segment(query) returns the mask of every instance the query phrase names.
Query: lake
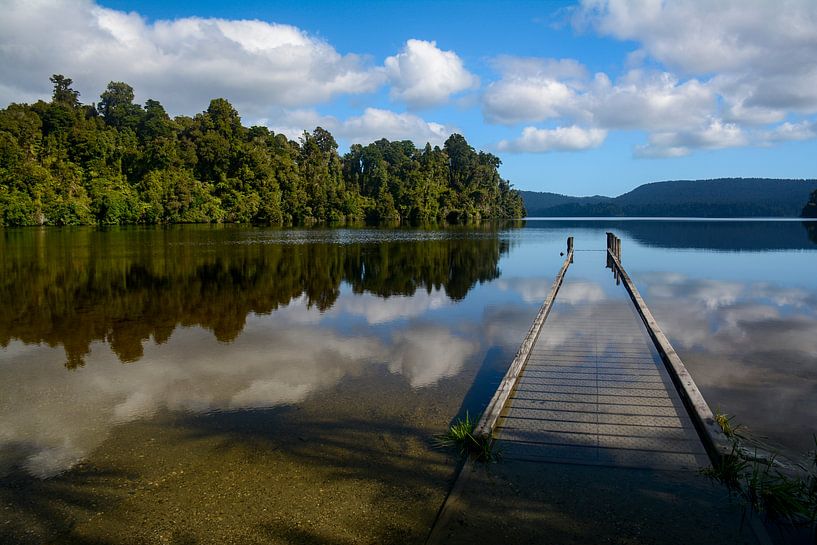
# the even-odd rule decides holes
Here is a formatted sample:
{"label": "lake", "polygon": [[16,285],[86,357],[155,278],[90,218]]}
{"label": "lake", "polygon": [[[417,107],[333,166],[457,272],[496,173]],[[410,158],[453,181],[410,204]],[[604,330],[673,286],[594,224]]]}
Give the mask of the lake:
{"label": "lake", "polygon": [[[529,220],[510,225],[438,230],[402,229],[268,229],[233,226],[176,226],[164,228],[33,228],[0,230],[0,541],[19,543],[62,542],[421,543],[446,494],[457,463],[453,453],[435,448],[434,438],[458,415],[479,413],[491,397],[561,266],[566,236],[575,236],[576,261],[604,249],[606,230],[622,238],[622,262],[710,404],[795,459],[814,447],[817,419],[817,223],[790,221],[603,220]],[[610,273],[601,267],[579,282],[581,293],[561,294],[585,299],[609,291]]]}

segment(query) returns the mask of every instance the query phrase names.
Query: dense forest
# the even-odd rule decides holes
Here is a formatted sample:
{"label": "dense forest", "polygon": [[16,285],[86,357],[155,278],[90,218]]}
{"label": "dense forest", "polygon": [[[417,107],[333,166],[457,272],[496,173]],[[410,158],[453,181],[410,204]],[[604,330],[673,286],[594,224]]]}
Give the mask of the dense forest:
{"label": "dense forest", "polygon": [[521,192],[529,216],[546,217],[715,217],[799,217],[811,192],[817,190],[817,180],[728,178],[707,180],[682,180],[655,182],[641,185],[631,191],[615,197],[596,196],[588,197],[573,197],[551,193]]}
{"label": "dense forest", "polygon": [[365,146],[356,144],[342,157],[331,133],[319,127],[294,141],[263,126],[244,127],[235,108],[224,98],[213,99],[206,111],[191,117],[170,117],[158,100],[147,100],[144,106],[134,103],[134,89],[124,82],[110,82],[96,104],[82,104],[70,78],[54,74],[52,101],[10,105],[0,112],[0,226],[157,223],[246,222],[279,225],[322,223],[467,222],[483,219],[524,217],[522,197],[497,172],[501,161],[493,154],[475,151],[460,134],[451,135],[442,147],[416,148],[412,142],[380,140]]}

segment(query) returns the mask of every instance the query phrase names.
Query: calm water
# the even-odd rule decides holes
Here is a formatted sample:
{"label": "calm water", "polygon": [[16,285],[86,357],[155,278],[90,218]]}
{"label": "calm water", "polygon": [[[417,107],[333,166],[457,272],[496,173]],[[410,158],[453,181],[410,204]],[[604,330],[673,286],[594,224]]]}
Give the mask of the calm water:
{"label": "calm water", "polygon": [[[507,367],[560,266],[565,237],[574,235],[578,252],[603,250],[609,229],[621,236],[623,262],[712,407],[728,413],[791,456],[809,450],[817,427],[817,225],[798,222],[531,220],[519,227],[439,230],[282,230],[196,226],[161,229],[29,229],[0,231],[0,541],[37,543],[47,539],[120,543],[148,542],[422,542],[455,469],[452,455],[433,448],[433,439],[457,414],[480,412]],[[582,279],[580,291],[566,296],[586,300],[609,289],[603,274]]]}

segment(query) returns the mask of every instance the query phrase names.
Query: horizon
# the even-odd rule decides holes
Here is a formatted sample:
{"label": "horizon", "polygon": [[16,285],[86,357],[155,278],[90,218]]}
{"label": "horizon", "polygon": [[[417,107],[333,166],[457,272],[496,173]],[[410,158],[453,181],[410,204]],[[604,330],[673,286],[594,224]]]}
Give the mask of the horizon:
{"label": "horizon", "polygon": [[264,125],[291,138],[321,125],[335,135],[344,153],[352,143],[366,143],[382,138],[440,145],[450,133],[462,133],[473,147],[496,154],[504,161],[499,173],[518,189],[575,196],[618,196],[646,183],[687,179],[748,178],[814,179],[817,138],[817,3],[790,1],[780,6],[764,3],[649,2],[639,6],[602,1],[500,4],[419,2],[404,10],[398,3],[312,3],[307,6],[288,0],[272,6],[258,0],[230,7],[214,2],[196,3],[119,0],[71,2],[9,2],[0,21],[0,99],[2,105],[50,98],[49,76],[57,72],[73,79],[83,103],[95,103],[109,81],[123,81],[133,86],[139,104],[150,98],[160,101],[172,116],[202,112],[211,98],[224,97],[236,107],[245,125]]}

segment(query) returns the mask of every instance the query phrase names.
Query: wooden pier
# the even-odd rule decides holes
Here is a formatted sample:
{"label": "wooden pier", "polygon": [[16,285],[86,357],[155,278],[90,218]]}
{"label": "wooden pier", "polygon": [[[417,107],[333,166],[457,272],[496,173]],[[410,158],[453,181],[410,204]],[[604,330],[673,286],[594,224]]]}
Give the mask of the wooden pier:
{"label": "wooden pier", "polygon": [[[609,232],[603,260],[583,255],[580,267],[609,267],[616,285],[599,296],[598,287],[579,279],[570,279],[574,260],[573,238],[568,239],[566,258],[524,341],[475,429],[476,434],[496,439],[504,460],[654,470],[698,470],[728,453],[730,445],[697,387],[621,264],[621,240]],[[429,536],[429,543],[444,543],[443,528],[449,525],[465,482],[476,468],[470,459],[460,472]]]}

